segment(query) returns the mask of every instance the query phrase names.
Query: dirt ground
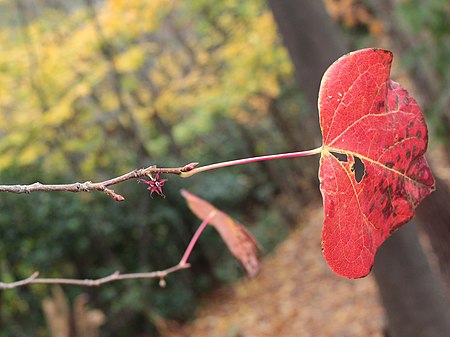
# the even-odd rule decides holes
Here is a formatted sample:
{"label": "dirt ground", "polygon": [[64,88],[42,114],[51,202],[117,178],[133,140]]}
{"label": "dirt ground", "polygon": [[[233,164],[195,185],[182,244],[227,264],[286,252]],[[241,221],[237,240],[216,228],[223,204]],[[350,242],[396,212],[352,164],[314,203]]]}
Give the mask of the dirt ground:
{"label": "dirt ground", "polygon": [[264,258],[262,270],[256,278],[242,280],[234,285],[220,290],[208,296],[197,313],[197,317],[193,322],[178,328],[163,329],[164,337],[275,337],[304,337],[308,336],[331,337],[382,337],[385,320],[384,314],[378,298],[376,285],[372,276],[356,280],[344,279],[333,274],[322,257],[320,244],[322,220],[321,209],[311,212],[306,224],[292,232],[288,239],[281,244],[271,255]]}

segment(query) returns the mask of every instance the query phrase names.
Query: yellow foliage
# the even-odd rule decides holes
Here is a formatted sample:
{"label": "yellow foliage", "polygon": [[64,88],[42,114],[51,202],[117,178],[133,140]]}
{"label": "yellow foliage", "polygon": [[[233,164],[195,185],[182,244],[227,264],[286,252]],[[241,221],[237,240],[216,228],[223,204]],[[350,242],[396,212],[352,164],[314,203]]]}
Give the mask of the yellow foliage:
{"label": "yellow foliage", "polygon": [[119,34],[124,34],[132,37],[140,34],[154,32],[159,26],[161,17],[171,9],[173,1],[167,0],[136,0],[132,1],[120,0],[108,0],[99,16],[99,20],[104,28],[106,35],[110,37]]}
{"label": "yellow foliage", "polygon": [[[76,154],[83,159],[79,167],[85,172],[93,171],[96,166],[107,166],[107,161],[117,154],[117,147],[107,140],[119,140],[133,133],[155,135],[144,139],[143,147],[153,154],[167,154],[169,144],[166,136],[158,135],[158,126],[152,124],[152,112],[157,111],[161,119],[170,125],[177,141],[186,142],[195,135],[209,132],[217,115],[226,113],[241,122],[258,123],[258,116],[267,112],[266,97],[276,97],[280,92],[280,82],[293,71],[286,52],[281,46],[270,11],[259,1],[240,2],[236,0],[216,3],[213,7],[209,1],[178,2],[171,0],[107,0],[96,7],[97,19],[93,19],[89,10],[81,7],[69,13],[42,17],[31,22],[26,29],[29,38],[24,39],[21,31],[13,28],[0,32],[0,132],[4,135],[0,140],[0,149],[15,147],[24,149],[17,158],[25,165],[39,158],[61,162],[65,160],[53,147],[58,146],[69,155]],[[1,151],[0,158],[2,167],[13,163],[12,151]],[[133,153],[125,150],[126,158]],[[126,107],[120,105],[118,94],[123,103]],[[93,134],[87,130],[97,129]]]}
{"label": "yellow foliage", "polygon": [[19,154],[17,158],[17,165],[22,166],[26,166],[32,164],[47,153],[48,151],[48,147],[44,144],[41,142],[35,142],[24,148]]}
{"label": "yellow foliage", "polygon": [[138,46],[134,46],[127,50],[123,53],[119,55],[116,61],[117,70],[121,72],[132,72],[137,71],[141,67],[145,61],[145,51],[142,47]]}

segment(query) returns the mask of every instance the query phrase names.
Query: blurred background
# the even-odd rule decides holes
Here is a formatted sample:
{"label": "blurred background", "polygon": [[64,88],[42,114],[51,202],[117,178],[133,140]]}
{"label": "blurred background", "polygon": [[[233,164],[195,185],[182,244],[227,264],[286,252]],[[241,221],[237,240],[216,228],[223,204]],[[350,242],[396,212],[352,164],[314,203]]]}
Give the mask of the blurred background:
{"label": "blurred background", "polygon": [[[337,58],[351,50],[367,47],[385,47],[395,52],[393,78],[409,90],[424,108],[430,131],[430,161],[438,179],[438,191],[419,213],[418,222],[433,280],[442,283],[442,289],[436,296],[444,301],[449,275],[450,248],[448,174],[450,131],[450,6],[447,0],[327,0],[323,1],[201,0],[182,1],[168,0],[0,0],[0,180],[1,184],[60,183],[90,180],[99,181],[150,165],[170,167],[197,161],[203,164],[257,155],[310,149],[321,144],[316,103],[317,92],[323,71]],[[8,282],[25,278],[37,270],[45,277],[98,278],[115,271],[134,272],[164,269],[178,262],[199,221],[191,214],[178,192],[185,187],[243,222],[269,253],[289,236],[302,240],[297,228],[312,222],[320,225],[320,195],[317,176],[318,157],[261,163],[204,173],[185,180],[170,175],[165,187],[166,199],[149,197],[144,187],[131,180],[113,188],[127,199],[119,204],[102,194],[39,193],[28,195],[3,194],[0,199],[0,281]],[[170,336],[188,336],[190,332],[167,328],[193,320],[200,303],[224,301],[228,296],[210,296],[220,289],[230,289],[243,274],[214,230],[205,231],[191,258],[192,268],[170,276],[164,289],[153,280],[126,281],[95,288],[33,286],[0,292],[0,336]],[[379,309],[385,302],[369,301],[378,315],[378,337],[390,322]],[[295,268],[300,258],[293,250],[272,264]],[[360,291],[378,298],[375,283],[387,279],[381,268],[376,279]],[[265,336],[263,332],[248,335],[234,329],[215,336]],[[316,332],[314,336],[350,336],[342,332]],[[320,256],[320,231],[311,246]],[[317,275],[310,282],[319,288],[324,275]],[[93,325],[91,330],[82,330],[81,325]],[[257,304],[248,311],[260,309]]]}

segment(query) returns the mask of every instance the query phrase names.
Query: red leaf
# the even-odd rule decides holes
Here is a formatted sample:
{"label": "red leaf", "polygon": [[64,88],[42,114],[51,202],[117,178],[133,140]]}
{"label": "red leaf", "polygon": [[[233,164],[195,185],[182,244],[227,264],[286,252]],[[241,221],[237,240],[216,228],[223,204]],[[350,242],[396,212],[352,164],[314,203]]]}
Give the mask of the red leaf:
{"label": "red leaf", "polygon": [[260,264],[257,249],[259,246],[257,242],[254,238],[245,228],[245,227],[222,211],[216,208],[209,203],[195,195],[183,189],[181,193],[188,203],[189,207],[196,216],[203,220],[215,212],[215,215],[211,218],[210,223],[219,233],[230,251],[237,260],[241,263],[249,277],[253,277],[260,271]]}
{"label": "red leaf", "polygon": [[320,124],[322,131],[323,145],[319,173],[325,216],[322,237],[323,255],[330,266],[337,274],[351,278],[365,277],[371,270],[377,249],[389,235],[412,218],[417,205],[434,190],[434,179],[424,156],[428,143],[427,128],[422,113],[415,100],[398,84],[390,80],[391,52],[378,49],[364,49],[344,56],[336,61],[324,74],[319,95]]}

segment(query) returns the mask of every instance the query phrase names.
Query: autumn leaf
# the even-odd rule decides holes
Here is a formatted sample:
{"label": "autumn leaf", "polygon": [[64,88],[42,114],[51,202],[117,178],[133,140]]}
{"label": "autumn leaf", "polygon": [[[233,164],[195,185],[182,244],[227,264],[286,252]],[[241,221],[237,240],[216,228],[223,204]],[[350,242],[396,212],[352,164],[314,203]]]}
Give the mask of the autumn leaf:
{"label": "autumn leaf", "polygon": [[323,255],[330,266],[337,274],[351,278],[365,277],[371,270],[377,248],[396,230],[411,219],[418,204],[434,190],[434,179],[424,156],[428,140],[426,124],[419,107],[414,99],[398,84],[390,80],[391,52],[379,49],[364,49],[346,55],[337,60],[324,74],[319,94],[320,125],[322,130],[323,146],[321,155],[319,175],[325,215],[322,237]]}
{"label": "autumn leaf", "polygon": [[[219,233],[230,251],[237,260],[241,263],[249,277],[253,277],[260,271],[260,263],[257,250],[258,250],[259,246],[257,242],[254,238],[245,228],[245,227],[225,213],[216,208],[209,203],[195,195],[183,189],[181,193],[187,201],[189,207],[196,216],[203,220],[206,218],[211,217],[209,222]],[[214,214],[212,218],[210,214]]]}

